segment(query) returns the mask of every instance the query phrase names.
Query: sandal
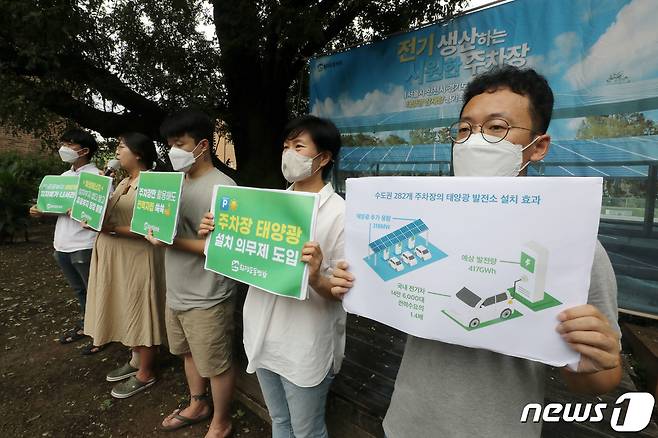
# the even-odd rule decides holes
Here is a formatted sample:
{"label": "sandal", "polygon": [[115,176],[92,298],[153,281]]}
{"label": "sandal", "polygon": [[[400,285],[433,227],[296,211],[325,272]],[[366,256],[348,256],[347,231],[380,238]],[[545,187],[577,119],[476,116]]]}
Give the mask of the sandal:
{"label": "sandal", "polygon": [[92,343],[90,343],[90,344],[86,346],[81,350],[81,354],[84,355],[93,355],[100,352],[106,348],[108,344],[100,345],[101,346],[96,346]]}
{"label": "sandal", "polygon": [[161,421],[157,428],[159,431],[166,432],[170,432],[202,422],[211,418],[213,414],[213,410],[208,401],[209,397],[204,394],[202,395],[197,395],[191,396],[195,399],[201,401],[201,400],[205,401],[208,407],[208,411],[207,413],[195,418],[191,418],[180,415],[180,413],[184,408],[180,407],[176,409],[167,417],[165,419],[170,417],[179,421],[181,423],[169,426],[163,426]]}
{"label": "sandal", "polygon": [[59,344],[68,344],[84,338],[87,336],[83,333],[78,333],[83,330],[81,327],[77,326],[71,330],[67,332],[59,338]]}

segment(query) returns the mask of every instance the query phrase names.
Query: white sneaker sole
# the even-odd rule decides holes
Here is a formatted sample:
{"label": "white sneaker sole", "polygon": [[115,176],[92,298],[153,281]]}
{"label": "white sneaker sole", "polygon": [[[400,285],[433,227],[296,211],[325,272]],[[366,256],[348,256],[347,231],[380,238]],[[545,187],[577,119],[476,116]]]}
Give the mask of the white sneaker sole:
{"label": "white sneaker sole", "polygon": [[128,398],[140,392],[145,390],[151,386],[155,383],[156,383],[156,379],[154,379],[149,382],[129,393],[125,394],[121,394],[115,393],[114,388],[111,392],[111,396],[118,399],[123,399]]}
{"label": "white sneaker sole", "polygon": [[123,376],[112,377],[106,376],[106,381],[111,382],[115,382],[127,379],[128,378],[137,374],[137,371],[123,375]]}

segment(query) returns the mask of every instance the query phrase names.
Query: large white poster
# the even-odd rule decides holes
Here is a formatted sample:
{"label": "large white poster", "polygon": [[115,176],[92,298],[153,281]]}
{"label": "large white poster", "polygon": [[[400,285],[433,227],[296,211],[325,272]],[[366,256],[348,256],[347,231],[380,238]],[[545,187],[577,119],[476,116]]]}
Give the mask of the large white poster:
{"label": "large white poster", "polygon": [[346,239],[346,258],[355,277],[354,287],[343,301],[346,310],[378,321],[418,337],[485,349],[559,366],[577,362],[580,355],[570,349],[556,331],[558,313],[565,309],[586,303],[601,207],[602,178],[484,177],[370,177],[347,180]]}

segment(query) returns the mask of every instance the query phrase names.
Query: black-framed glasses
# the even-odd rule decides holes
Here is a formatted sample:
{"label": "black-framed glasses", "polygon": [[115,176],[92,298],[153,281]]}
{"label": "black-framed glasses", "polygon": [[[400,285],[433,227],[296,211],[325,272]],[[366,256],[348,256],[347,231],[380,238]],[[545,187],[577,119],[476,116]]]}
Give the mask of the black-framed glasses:
{"label": "black-framed glasses", "polygon": [[462,143],[468,140],[473,133],[473,128],[476,126],[480,127],[480,133],[486,142],[494,144],[504,140],[512,128],[520,129],[535,132],[531,129],[523,127],[510,125],[505,119],[495,118],[486,121],[481,124],[471,124],[470,122],[463,120],[458,121],[452,124],[449,129],[449,137],[456,143]]}

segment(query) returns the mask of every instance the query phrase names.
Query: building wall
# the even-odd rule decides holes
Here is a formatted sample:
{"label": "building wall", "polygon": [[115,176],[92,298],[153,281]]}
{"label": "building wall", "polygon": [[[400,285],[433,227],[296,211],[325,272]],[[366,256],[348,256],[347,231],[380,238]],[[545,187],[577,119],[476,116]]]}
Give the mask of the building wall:
{"label": "building wall", "polygon": [[222,120],[217,120],[213,139],[217,157],[224,163],[233,169],[237,169],[236,157],[234,144],[229,139],[226,134],[227,128]]}
{"label": "building wall", "polygon": [[22,134],[14,135],[7,130],[0,127],[0,153],[10,151],[17,151],[21,153],[40,152],[41,150],[41,141],[38,139],[28,134]]}

